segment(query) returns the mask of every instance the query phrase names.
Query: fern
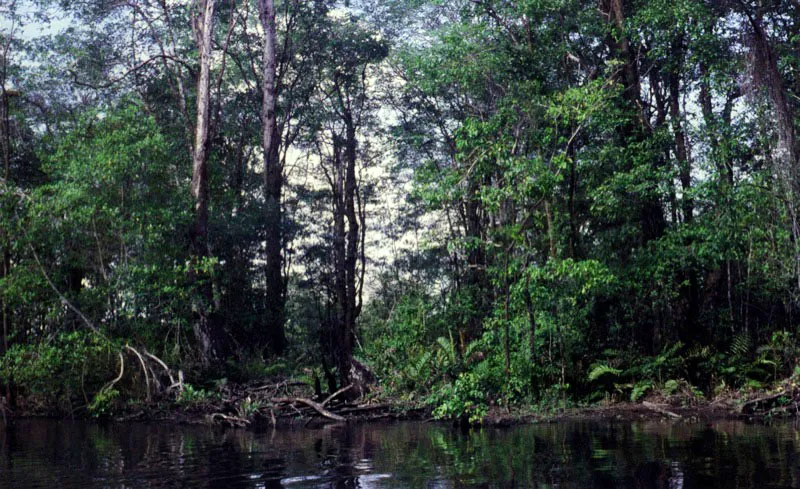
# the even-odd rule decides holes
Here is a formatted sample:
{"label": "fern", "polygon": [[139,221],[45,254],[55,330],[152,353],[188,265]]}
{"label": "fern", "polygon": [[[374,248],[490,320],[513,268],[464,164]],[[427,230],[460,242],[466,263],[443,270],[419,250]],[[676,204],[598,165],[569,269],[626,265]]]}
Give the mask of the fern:
{"label": "fern", "polygon": [[630,400],[633,402],[636,402],[644,396],[648,390],[652,389],[653,385],[653,381],[645,380],[647,381],[642,381],[635,384],[631,392]]}
{"label": "fern", "polygon": [[619,376],[622,372],[621,370],[612,367],[606,364],[595,364],[589,373],[588,378],[589,382],[594,381],[601,377],[605,375],[612,375],[615,377]]}
{"label": "fern", "polygon": [[418,359],[410,363],[406,368],[406,375],[413,381],[425,380],[421,377],[427,377],[428,373],[426,367],[431,358],[431,352],[427,351],[422,353]]}
{"label": "fern", "polygon": [[728,351],[730,356],[741,357],[746,356],[750,349],[750,345],[749,336],[742,334],[737,334],[733,339]]}
{"label": "fern", "polygon": [[436,341],[437,341],[443,352],[445,352],[447,359],[451,364],[456,362],[457,356],[454,342],[453,342],[452,338],[438,337]]}
{"label": "fern", "polygon": [[687,353],[687,358],[703,360],[707,360],[711,357],[712,353],[711,349],[707,346],[696,345],[690,349]]}

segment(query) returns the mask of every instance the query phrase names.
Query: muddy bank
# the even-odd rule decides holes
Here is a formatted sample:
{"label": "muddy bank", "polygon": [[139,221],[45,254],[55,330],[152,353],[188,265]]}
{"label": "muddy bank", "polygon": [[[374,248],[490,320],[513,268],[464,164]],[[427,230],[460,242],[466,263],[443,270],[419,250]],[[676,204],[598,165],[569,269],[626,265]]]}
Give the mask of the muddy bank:
{"label": "muddy bank", "polygon": [[[190,424],[219,425],[258,430],[283,425],[296,425],[312,427],[327,423],[350,422],[427,421],[469,426],[467,420],[435,420],[430,407],[411,405],[394,400],[374,400],[363,403],[339,403],[330,407],[331,412],[339,415],[341,419],[333,419],[301,403],[283,407],[273,415],[263,408],[246,417],[239,415],[232,406],[212,409],[171,409],[142,411],[124,416],[113,417],[114,421],[144,420]],[[750,422],[765,422],[775,419],[798,417],[796,405],[792,404],[789,410],[777,405],[769,409],[752,409],[746,404],[727,404],[714,401],[675,406],[667,403],[645,401],[640,403],[624,402],[559,410],[546,413],[538,413],[520,408],[508,410],[500,408],[491,409],[483,421],[472,426],[507,427],[528,424],[579,421],[635,422],[650,421],[660,421],[672,423],[707,423],[726,420],[734,420]]]}
{"label": "muddy bank", "polygon": [[547,413],[526,412],[522,409],[516,412],[492,409],[484,421],[484,425],[507,426],[518,424],[589,420],[608,421],[623,421],[628,422],[661,420],[671,422],[706,423],[715,421],[732,420],[755,422],[765,422],[773,419],[800,418],[800,391],[792,386],[787,389],[779,389],[774,392],[752,392],[748,394],[726,392],[710,400],[682,394],[673,396],[653,395],[640,402],[608,402],[590,406],[551,411]]}
{"label": "muddy bank", "polygon": [[[186,389],[175,396],[144,402],[132,400],[117,402],[103,413],[92,412],[85,406],[77,406],[68,410],[49,408],[28,398],[15,408],[3,406],[4,419],[9,420],[24,417],[95,418],[116,422],[139,421],[216,426],[258,430],[283,425],[315,426],[320,424],[350,422],[381,422],[403,420],[434,421],[431,407],[401,401],[384,395],[378,390],[366,396],[355,396],[348,386],[330,394],[315,393],[315,389],[306,383],[287,380],[239,385],[227,384],[210,391]],[[784,388],[773,391],[747,394],[728,392],[709,400],[684,392],[669,396],[653,394],[641,402],[609,402],[576,408],[535,411],[525,406],[506,408],[493,406],[479,425],[503,427],[524,424],[588,420],[629,422],[660,420],[671,422],[698,423],[726,420],[763,421],[778,418],[800,417],[800,391],[788,384]],[[470,425],[466,420],[455,420],[455,424]]]}

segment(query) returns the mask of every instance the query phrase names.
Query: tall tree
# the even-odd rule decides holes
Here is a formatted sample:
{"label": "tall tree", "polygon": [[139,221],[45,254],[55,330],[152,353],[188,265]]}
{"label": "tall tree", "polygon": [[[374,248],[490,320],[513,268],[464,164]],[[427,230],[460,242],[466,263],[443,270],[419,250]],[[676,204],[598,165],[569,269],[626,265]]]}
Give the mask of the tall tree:
{"label": "tall tree", "polygon": [[[797,130],[795,126],[794,103],[790,101],[786,83],[778,65],[779,58],[766,30],[760,9],[751,10],[744,6],[744,14],[749,21],[751,36],[751,44],[752,74],[758,86],[766,92],[777,123],[776,130],[778,138],[778,146],[774,160],[776,173],[784,187],[787,198],[787,208],[791,221],[791,232],[795,242],[795,272],[798,289],[800,290],[800,148],[798,142]],[[793,8],[800,10],[796,3]]]}
{"label": "tall tree", "polygon": [[[11,169],[12,147],[11,124],[11,101],[20,94],[11,87],[11,58],[19,26],[19,15],[17,11],[17,2],[13,1],[6,7],[7,11],[0,11],[0,17],[8,23],[8,28],[0,31],[0,151],[2,155],[2,168],[3,176],[0,186],[3,193],[13,188]],[[11,237],[8,229],[4,229],[0,235],[0,281],[11,274],[12,257],[11,252]],[[2,354],[9,349],[9,335],[11,331],[11,309],[4,295],[0,303],[0,315],[2,315]],[[11,390],[10,383],[6,383],[6,396],[10,398]],[[0,215],[10,216],[11,212],[1,209]],[[2,205],[7,207],[7,203],[3,198]]]}
{"label": "tall tree", "polygon": [[360,181],[361,169],[369,155],[367,138],[372,136],[364,129],[373,128],[376,108],[370,92],[370,84],[375,75],[371,70],[388,55],[388,46],[372,31],[359,25],[356,16],[331,23],[325,60],[322,71],[318,104],[321,118],[308,137],[318,154],[322,173],[330,191],[330,245],[332,273],[330,315],[327,332],[329,353],[333,358],[339,375],[341,385],[354,385],[354,392],[366,392],[371,375],[354,357],[357,321],[361,311],[366,263],[365,247],[367,198]]}
{"label": "tall tree", "polygon": [[263,168],[265,208],[265,244],[266,315],[265,324],[267,345],[276,355],[282,355],[285,349],[285,335],[284,330],[286,295],[286,282],[283,271],[284,263],[282,254],[284,242],[284,229],[282,203],[284,172],[279,153],[280,143],[279,129],[276,119],[277,81],[277,41],[276,14],[274,0],[259,0],[259,14],[264,36],[262,60],[262,90],[263,94],[261,115],[262,131]]}
{"label": "tall tree", "polygon": [[191,151],[192,161],[192,171],[191,192],[194,199],[194,219],[192,233],[192,249],[195,261],[192,273],[195,279],[199,281],[195,307],[197,321],[194,326],[194,332],[200,351],[200,358],[203,363],[221,360],[224,353],[222,349],[223,336],[213,317],[213,290],[209,275],[205,268],[209,265],[203,260],[209,257],[208,240],[209,212],[209,162],[211,111],[211,68],[216,0],[197,0],[192,4],[191,25],[199,58],[199,70],[196,87],[196,108],[194,128],[194,138]]}

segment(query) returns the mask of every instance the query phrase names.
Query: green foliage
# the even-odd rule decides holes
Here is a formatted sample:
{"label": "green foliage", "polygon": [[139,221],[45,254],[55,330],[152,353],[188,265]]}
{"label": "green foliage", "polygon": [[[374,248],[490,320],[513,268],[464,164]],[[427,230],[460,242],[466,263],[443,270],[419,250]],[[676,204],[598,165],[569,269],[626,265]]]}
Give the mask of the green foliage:
{"label": "green foliage", "polygon": [[209,402],[214,398],[213,394],[204,389],[197,388],[189,384],[184,384],[182,389],[176,398],[177,404],[185,408],[192,408],[201,406]]}
{"label": "green foliage", "polygon": [[664,385],[663,390],[666,395],[671,395],[677,392],[680,385],[678,381],[673,379],[669,379],[671,380],[666,381]]}
{"label": "green foliage", "polygon": [[425,396],[434,384],[457,373],[460,363],[459,357],[454,340],[450,335],[446,315],[441,311],[435,310],[429,297],[412,293],[403,296],[397,304],[392,307],[389,318],[375,318],[376,322],[364,327],[369,335],[366,339],[368,347],[367,358],[379,377],[385,379],[384,387],[390,391],[399,393],[413,391],[416,396]]}
{"label": "green foliage", "polygon": [[471,423],[481,422],[488,411],[487,392],[478,375],[470,372],[464,372],[451,384],[445,384],[429,398],[429,402],[435,406],[434,416],[439,419],[464,419]]}
{"label": "green foliage", "polygon": [[107,393],[100,392],[101,385],[106,382],[110,373],[115,372],[116,355],[112,353],[111,345],[94,334],[76,331],[69,333],[62,333],[53,338],[34,344],[15,344],[0,359],[0,381],[7,384],[12,383],[29,397],[35,409],[65,408],[92,392],[96,392],[110,400]]}
{"label": "green foliage", "polygon": [[95,417],[105,417],[112,413],[114,409],[114,401],[120,396],[120,392],[116,389],[112,388],[105,388],[100,390],[97,394],[96,393],[88,407],[90,414]]}
{"label": "green foliage", "polygon": [[606,375],[611,375],[609,376],[615,377],[619,376],[623,372],[619,369],[615,368],[609,366],[605,364],[597,364],[592,367],[589,373],[588,378],[589,382],[594,381]]}
{"label": "green foliage", "polygon": [[[381,393],[431,405],[438,417],[477,421],[496,406],[529,405],[546,409],[611,396],[637,401],[651,393],[688,398],[718,388],[765,388],[793,373],[800,355],[795,319],[800,313],[795,212],[798,198],[781,163],[787,136],[798,132],[780,112],[798,112],[796,29],[784,2],[739,3],[654,0],[603,13],[586,0],[526,0],[514,2],[393,1],[363,9],[325,1],[283,2],[278,23],[282,50],[277,88],[280,155],[261,155],[261,75],[236,61],[260,59],[260,47],[236,21],[226,36],[228,64],[214,64],[207,195],[198,195],[192,181],[193,70],[198,52],[188,22],[120,22],[122,4],[66,6],[68,14],[103,25],[88,36],[73,28],[48,42],[11,41],[3,73],[25,96],[12,98],[0,188],[0,312],[8,325],[0,379],[40,406],[84,403],[94,415],[105,415],[135,390],[123,382],[105,388],[115,369],[117,345],[139,343],[204,386],[210,366],[197,356],[196,326],[207,318],[224,357],[212,369],[235,382],[300,374],[309,383],[336,378],[340,348],[353,346],[381,381]],[[276,319],[264,298],[286,303],[287,358],[270,359],[264,319]],[[173,58],[131,67],[137,42],[169,28]],[[265,240],[278,234],[286,292],[265,296]],[[265,219],[265,179],[282,174],[278,220]],[[195,407],[210,401],[212,394],[187,384],[177,403]],[[197,198],[209,198],[207,230],[196,227]],[[234,2],[217,13],[234,21],[249,3]],[[342,334],[342,320],[357,317],[359,330]],[[343,222],[362,233],[357,240],[342,235]],[[108,340],[86,333],[84,315]],[[346,174],[335,171],[347,157],[358,161]],[[764,42],[742,43],[760,30],[770,33]],[[278,174],[261,173],[267,162],[278,164]],[[247,415],[259,407],[245,402],[237,408]],[[342,192],[350,192],[356,202],[342,202]]]}
{"label": "green foliage", "polygon": [[647,392],[653,389],[654,386],[652,381],[648,380],[636,382],[631,391],[630,398],[631,402],[636,402],[646,395]]}
{"label": "green foliage", "polygon": [[241,401],[236,408],[236,412],[238,417],[245,419],[248,419],[260,411],[264,406],[263,402],[256,400],[252,400],[249,396]]}

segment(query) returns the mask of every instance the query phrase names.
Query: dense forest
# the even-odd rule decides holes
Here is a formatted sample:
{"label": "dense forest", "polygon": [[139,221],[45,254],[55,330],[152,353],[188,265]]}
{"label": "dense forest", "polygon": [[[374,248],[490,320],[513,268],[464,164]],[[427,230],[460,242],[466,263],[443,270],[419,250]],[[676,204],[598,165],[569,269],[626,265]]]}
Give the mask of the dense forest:
{"label": "dense forest", "polygon": [[222,383],[271,378],[306,379],[320,394],[352,385],[351,394],[376,395],[428,406],[440,417],[481,419],[493,406],[544,410],[612,398],[636,401],[651,392],[685,390],[706,398],[768,387],[796,374],[800,304],[800,160],[796,112],[800,105],[800,3],[796,0],[5,0],[0,7],[0,254],[0,313],[2,317],[0,380],[7,404],[33,409],[103,413],[124,402],[150,401],[163,374],[180,385],[173,395],[184,401],[206,396]]}

